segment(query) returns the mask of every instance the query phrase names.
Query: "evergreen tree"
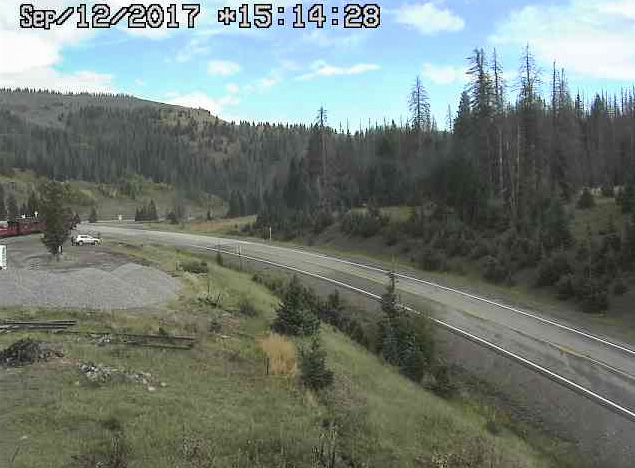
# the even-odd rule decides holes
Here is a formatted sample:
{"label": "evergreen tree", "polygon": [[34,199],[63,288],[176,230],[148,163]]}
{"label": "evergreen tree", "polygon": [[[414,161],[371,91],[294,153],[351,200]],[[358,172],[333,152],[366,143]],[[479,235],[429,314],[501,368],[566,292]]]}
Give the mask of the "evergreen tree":
{"label": "evergreen tree", "polygon": [[157,208],[153,199],[152,199],[149,204],[148,209],[148,220],[151,221],[158,221],[158,215]]}
{"label": "evergreen tree", "polygon": [[91,209],[91,211],[89,217],[89,223],[96,223],[98,219],[98,216],[97,211],[95,206],[94,205]]}
{"label": "evergreen tree", "polygon": [[5,194],[3,185],[0,182],[0,221],[5,220],[7,216],[7,211],[5,203]]}
{"label": "evergreen tree", "polygon": [[333,372],[326,367],[326,353],[322,346],[318,334],[311,339],[309,346],[302,346],[300,349],[300,359],[301,377],[305,386],[313,390],[321,390],[333,384]]}
{"label": "evergreen tree", "polygon": [[27,201],[27,211],[29,216],[35,216],[35,213],[39,211],[39,205],[38,198],[35,192],[31,191],[29,194]]}
{"label": "evergreen tree", "polygon": [[312,335],[318,333],[320,325],[319,319],[315,313],[311,310],[311,304],[307,303],[306,294],[298,278],[294,275],[287,287],[282,302],[277,311],[277,315],[272,328],[276,332],[289,335],[301,336]]}
{"label": "evergreen tree", "polygon": [[19,211],[17,201],[14,194],[10,193],[7,199],[7,205],[8,219],[14,219],[18,218],[19,214]]}
{"label": "evergreen tree", "polygon": [[69,238],[73,220],[72,212],[70,209],[68,191],[64,185],[58,182],[47,182],[40,187],[40,207],[43,219],[46,225],[42,240],[45,245],[51,254],[58,256],[62,246]]}
{"label": "evergreen tree", "polygon": [[419,76],[417,76],[413,85],[409,98],[410,121],[414,129],[418,132],[425,132],[430,130],[431,124],[431,118],[429,98],[427,91],[423,85]]}

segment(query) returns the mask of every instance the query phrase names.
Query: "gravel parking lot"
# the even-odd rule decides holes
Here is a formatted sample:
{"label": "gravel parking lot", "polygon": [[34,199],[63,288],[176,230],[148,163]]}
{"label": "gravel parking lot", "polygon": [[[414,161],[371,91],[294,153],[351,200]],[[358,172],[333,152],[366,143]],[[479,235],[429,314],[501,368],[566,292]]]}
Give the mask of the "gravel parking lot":
{"label": "gravel parking lot", "polygon": [[9,269],[0,272],[0,307],[32,307],[103,310],[128,309],[160,305],[176,296],[179,286],[176,280],[163,272],[156,269],[130,262],[129,258],[108,251],[107,247],[100,246],[66,247],[64,257],[60,262],[51,259],[44,249],[37,235],[28,237],[7,239],[1,241],[8,249]]}

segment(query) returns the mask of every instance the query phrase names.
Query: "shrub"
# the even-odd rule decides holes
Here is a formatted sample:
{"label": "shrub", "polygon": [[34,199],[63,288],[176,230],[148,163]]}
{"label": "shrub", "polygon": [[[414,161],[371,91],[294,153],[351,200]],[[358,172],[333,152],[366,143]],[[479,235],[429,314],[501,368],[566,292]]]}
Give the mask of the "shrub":
{"label": "shrub", "polygon": [[370,210],[366,213],[359,213],[351,212],[345,215],[342,221],[341,229],[344,233],[355,236],[360,236],[366,238],[372,237],[378,234],[382,228],[388,224],[389,220],[387,216],[381,215],[378,210]]}
{"label": "shrub", "polygon": [[419,259],[419,263],[421,267],[425,270],[430,271],[439,271],[445,269],[447,262],[447,258],[444,252],[439,250],[434,249],[430,247],[425,247],[420,255]]}
{"label": "shrub", "polygon": [[614,285],[613,289],[613,293],[618,296],[624,295],[628,291],[628,287],[625,282],[621,279],[619,279]]}
{"label": "shrub", "polygon": [[564,301],[573,298],[576,294],[575,280],[575,276],[571,274],[566,274],[559,279],[556,285],[557,293],[559,299]]}
{"label": "shrub", "polygon": [[474,260],[479,260],[484,257],[489,255],[493,255],[496,253],[493,245],[489,241],[485,240],[479,240],[473,248],[470,254],[470,258]]}
{"label": "shrub", "polygon": [[607,286],[597,279],[588,279],[582,283],[578,292],[583,311],[587,313],[595,313],[603,311],[607,309],[609,305]]}
{"label": "shrub", "polygon": [[434,382],[432,388],[433,391],[438,395],[445,398],[448,398],[455,394],[457,389],[456,385],[451,380],[448,366],[444,364],[437,364],[433,370]]}
{"label": "shrub", "polygon": [[303,384],[308,388],[314,390],[320,390],[332,385],[333,381],[333,372],[326,367],[326,354],[321,345],[319,338],[316,335],[311,341],[310,346],[304,346],[300,348],[300,360],[301,376]]}
{"label": "shrub", "polygon": [[592,194],[588,188],[584,188],[582,193],[577,203],[577,208],[582,209],[589,209],[595,207],[595,202],[594,198]]}
{"label": "shrub", "polygon": [[573,269],[570,263],[567,255],[563,252],[559,252],[551,256],[543,259],[538,266],[537,272],[536,285],[538,287],[554,286],[560,279],[564,275],[572,273]]}
{"label": "shrub", "polygon": [[615,191],[613,186],[607,183],[608,184],[604,184],[601,188],[601,193],[603,197],[610,198],[614,198],[615,196]]}
{"label": "shrub", "polygon": [[209,269],[208,264],[204,261],[189,261],[182,263],[182,270],[192,273],[199,274],[208,273]]}
{"label": "shrub", "polygon": [[495,283],[500,283],[510,277],[510,273],[507,267],[505,267],[499,259],[492,256],[488,256],[482,259],[482,273],[484,278],[489,281]]}
{"label": "shrub", "polygon": [[244,298],[239,302],[239,313],[245,316],[251,317],[255,317],[259,314],[255,306],[251,300]]}

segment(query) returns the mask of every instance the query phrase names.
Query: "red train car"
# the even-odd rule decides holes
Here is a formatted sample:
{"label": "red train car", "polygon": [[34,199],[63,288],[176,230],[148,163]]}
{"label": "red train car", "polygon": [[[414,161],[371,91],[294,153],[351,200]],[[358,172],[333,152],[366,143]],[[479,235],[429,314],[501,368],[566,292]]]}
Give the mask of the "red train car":
{"label": "red train car", "polygon": [[6,226],[0,225],[0,238],[18,236],[39,233],[44,230],[44,222],[37,218],[17,218],[19,219],[9,220],[6,224]]}

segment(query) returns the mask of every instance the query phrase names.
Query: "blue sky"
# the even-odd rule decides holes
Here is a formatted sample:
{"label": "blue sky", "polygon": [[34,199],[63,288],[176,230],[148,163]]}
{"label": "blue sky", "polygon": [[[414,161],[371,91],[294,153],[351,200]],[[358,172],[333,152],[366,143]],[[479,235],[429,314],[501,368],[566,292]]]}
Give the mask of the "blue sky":
{"label": "blue sky", "polygon": [[[519,57],[524,44],[529,43],[548,82],[553,60],[566,69],[572,90],[588,93],[603,89],[613,92],[635,84],[635,0],[582,0],[542,1],[498,0],[378,1],[382,11],[382,25],[377,29],[348,30],[328,25],[321,31],[309,23],[306,29],[293,29],[291,7],[300,0],[280,0],[273,5],[287,7],[286,26],[274,26],[266,30],[240,30],[235,24],[227,28],[217,23],[217,8],[255,2],[246,0],[204,1],[194,29],[131,30],[123,27],[105,30],[78,30],[70,24],[47,31],[19,30],[19,1],[3,0],[0,6],[0,86],[51,88],[60,90],[121,92],[158,101],[205,108],[225,119],[310,123],[321,105],[327,107],[331,126],[350,124],[351,130],[375,121],[407,119],[407,94],[418,74],[429,92],[433,113],[443,128],[449,104],[455,113],[460,93],[465,86],[466,58],[474,48],[497,49],[505,71],[510,95],[514,94]],[[61,10],[78,2],[59,0],[35,2],[36,7]],[[329,20],[332,6],[342,7],[347,1],[324,1]],[[115,10],[130,3],[120,0],[106,2]],[[177,0],[161,3],[185,3]]]}

